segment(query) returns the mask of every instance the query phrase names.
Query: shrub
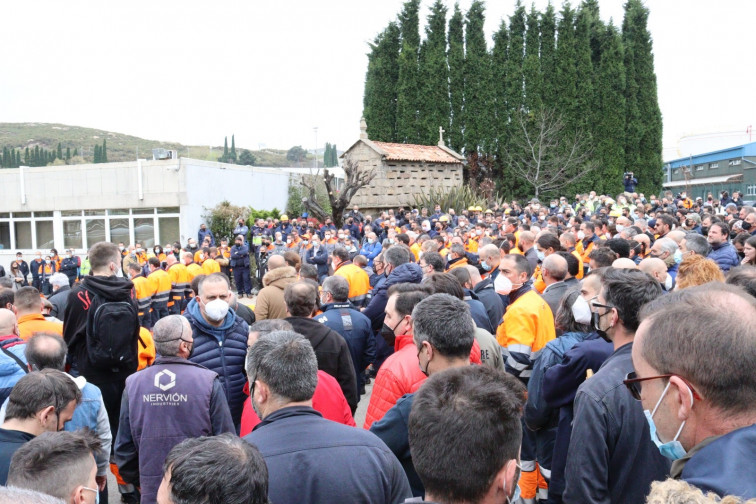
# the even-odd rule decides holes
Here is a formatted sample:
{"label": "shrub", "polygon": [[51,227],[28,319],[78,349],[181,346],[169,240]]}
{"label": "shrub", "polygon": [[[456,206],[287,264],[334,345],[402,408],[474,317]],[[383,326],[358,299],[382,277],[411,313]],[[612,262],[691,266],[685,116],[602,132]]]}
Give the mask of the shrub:
{"label": "shrub", "polygon": [[250,209],[246,207],[231,205],[229,201],[225,200],[212,208],[204,208],[203,218],[218,242],[224,238],[231,239],[234,230],[240,217],[248,219]]}

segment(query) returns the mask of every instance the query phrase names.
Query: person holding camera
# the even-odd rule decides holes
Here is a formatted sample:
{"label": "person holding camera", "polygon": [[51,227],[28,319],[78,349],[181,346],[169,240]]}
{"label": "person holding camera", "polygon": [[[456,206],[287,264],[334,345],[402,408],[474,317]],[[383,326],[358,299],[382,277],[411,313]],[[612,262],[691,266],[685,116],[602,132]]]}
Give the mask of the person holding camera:
{"label": "person holding camera", "polygon": [[624,186],[625,192],[631,194],[635,192],[635,188],[638,183],[638,179],[634,177],[634,172],[624,172]]}

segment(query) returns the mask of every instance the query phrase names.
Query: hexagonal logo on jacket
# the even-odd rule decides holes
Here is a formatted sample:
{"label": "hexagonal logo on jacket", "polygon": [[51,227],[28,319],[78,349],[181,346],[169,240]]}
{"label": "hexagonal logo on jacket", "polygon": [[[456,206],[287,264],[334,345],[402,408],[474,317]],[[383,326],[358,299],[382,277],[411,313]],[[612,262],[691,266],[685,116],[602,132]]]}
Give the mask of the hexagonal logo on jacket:
{"label": "hexagonal logo on jacket", "polygon": [[162,371],[155,375],[154,386],[164,391],[168,390],[172,388],[176,385],[176,374],[167,369],[162,370]]}

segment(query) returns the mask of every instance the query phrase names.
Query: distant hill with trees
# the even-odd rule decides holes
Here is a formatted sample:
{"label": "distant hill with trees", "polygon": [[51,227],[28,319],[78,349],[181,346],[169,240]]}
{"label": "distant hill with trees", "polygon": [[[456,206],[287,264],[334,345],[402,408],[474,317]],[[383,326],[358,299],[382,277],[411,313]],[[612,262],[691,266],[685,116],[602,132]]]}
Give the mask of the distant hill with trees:
{"label": "distant hill with trees", "polygon": [[[153,148],[162,148],[178,151],[179,156],[211,161],[217,161],[225,155],[231,160],[231,149],[224,153],[224,145],[210,146],[188,146],[180,143],[146,139],[105,130],[60,124],[44,123],[0,123],[0,166],[4,168],[14,168],[20,166],[37,166],[129,161],[136,159],[137,151],[140,158],[151,159]],[[237,164],[270,167],[285,167],[292,166],[292,162],[287,159],[287,150],[271,149],[253,150],[235,146],[235,136],[232,136],[232,147],[237,155],[234,162]]]}

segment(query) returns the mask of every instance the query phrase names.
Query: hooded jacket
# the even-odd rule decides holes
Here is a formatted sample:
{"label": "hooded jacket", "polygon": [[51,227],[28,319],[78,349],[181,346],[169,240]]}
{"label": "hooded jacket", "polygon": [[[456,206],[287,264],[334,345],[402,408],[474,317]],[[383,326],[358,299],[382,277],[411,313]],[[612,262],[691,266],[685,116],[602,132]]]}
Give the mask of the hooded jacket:
{"label": "hooded jacket", "polygon": [[[134,372],[136,368],[118,373],[93,369],[86,347],[86,329],[88,312],[95,294],[108,302],[132,302],[136,312],[137,306],[133,291],[133,283],[127,278],[113,276],[87,276],[72,288],[63,317],[64,322],[63,337],[68,346],[68,353],[71,360],[72,368],[78,369],[89,381],[99,385],[104,381],[114,379],[118,381],[125,381],[126,376]],[[134,340],[138,340],[139,328],[138,321],[134,320]]]}
{"label": "hooded jacket", "polygon": [[230,308],[222,324],[217,327],[211,326],[202,316],[198,302],[195,297],[188,305],[184,315],[192,327],[194,343],[192,354],[188,360],[217,373],[223,386],[228,404],[234,424],[239,426],[245,398],[244,387],[246,383],[246,375],[244,367],[247,353],[249,326]]}
{"label": "hooded jacket", "polygon": [[385,314],[384,310],[388,299],[387,290],[393,285],[399,283],[420,283],[423,277],[422,270],[418,264],[414,263],[406,263],[394,268],[384,282],[379,282],[373,290],[370,302],[363,312],[371,321],[372,327],[374,331],[380,331],[384,320]]}
{"label": "hooded jacket", "polygon": [[255,309],[255,314],[256,320],[285,318],[287,315],[286,305],[284,299],[284,290],[286,286],[297,282],[297,276],[295,268],[287,266],[268,271],[263,278],[263,282],[264,288],[260,291],[256,300]]}

